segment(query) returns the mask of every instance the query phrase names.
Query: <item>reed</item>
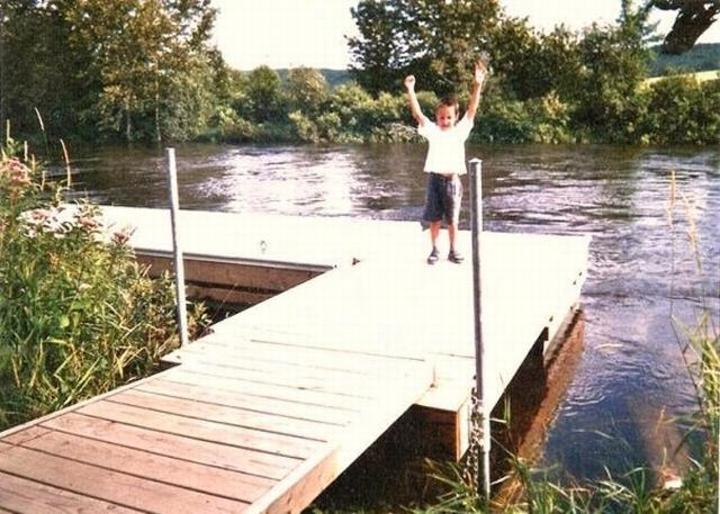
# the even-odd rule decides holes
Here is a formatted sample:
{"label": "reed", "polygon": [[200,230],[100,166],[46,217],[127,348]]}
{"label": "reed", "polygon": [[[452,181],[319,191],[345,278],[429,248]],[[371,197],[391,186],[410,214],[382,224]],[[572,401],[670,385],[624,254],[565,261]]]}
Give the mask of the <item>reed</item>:
{"label": "reed", "polygon": [[[6,428],[101,393],[152,372],[161,356],[178,345],[173,292],[169,279],[151,280],[135,260],[124,233],[115,233],[107,243],[100,237],[103,230],[96,206],[84,202],[73,216],[64,211],[61,203],[63,187],[46,180],[44,172],[31,158],[30,162],[13,157],[17,149],[8,137],[0,159],[0,316],[0,428]],[[202,307],[192,309],[191,330],[199,331],[205,318]]]}

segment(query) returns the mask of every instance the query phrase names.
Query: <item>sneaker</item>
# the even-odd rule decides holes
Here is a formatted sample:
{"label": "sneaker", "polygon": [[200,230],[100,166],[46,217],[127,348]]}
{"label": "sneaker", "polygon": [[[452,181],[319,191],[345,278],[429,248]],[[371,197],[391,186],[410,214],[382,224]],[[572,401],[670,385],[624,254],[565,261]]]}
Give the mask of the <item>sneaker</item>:
{"label": "sneaker", "polygon": [[456,250],[451,250],[448,255],[448,260],[454,263],[458,264],[463,262],[464,261],[464,257]]}
{"label": "sneaker", "polygon": [[439,259],[439,254],[437,248],[434,247],[431,252],[427,259],[427,263],[431,265],[434,265]]}

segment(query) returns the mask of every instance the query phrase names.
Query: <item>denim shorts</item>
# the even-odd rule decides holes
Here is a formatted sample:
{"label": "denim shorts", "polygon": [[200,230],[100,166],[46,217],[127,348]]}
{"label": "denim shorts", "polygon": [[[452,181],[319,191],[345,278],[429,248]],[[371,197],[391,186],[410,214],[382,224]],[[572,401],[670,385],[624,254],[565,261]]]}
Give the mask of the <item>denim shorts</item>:
{"label": "denim shorts", "polygon": [[423,216],[423,220],[429,222],[435,222],[443,220],[447,223],[457,226],[459,222],[459,217],[463,188],[459,175],[455,174],[451,175],[445,175],[434,173],[429,173],[427,182],[425,210]]}

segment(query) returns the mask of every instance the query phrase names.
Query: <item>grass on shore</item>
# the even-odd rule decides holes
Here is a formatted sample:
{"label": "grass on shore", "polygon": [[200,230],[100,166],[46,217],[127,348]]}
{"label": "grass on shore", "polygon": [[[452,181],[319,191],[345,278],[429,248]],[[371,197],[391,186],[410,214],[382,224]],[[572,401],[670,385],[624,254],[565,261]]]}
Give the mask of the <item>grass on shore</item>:
{"label": "grass on shore", "polygon": [[[8,136],[0,154],[0,310],[0,430],[40,416],[104,392],[151,373],[163,355],[178,345],[173,290],[169,279],[151,280],[137,263],[128,244],[129,232],[118,230],[106,242],[97,207],[84,202],[73,216],[63,212],[61,201],[70,179],[69,163],[66,181],[53,183],[26,150]],[[190,330],[198,330],[204,319],[202,308],[195,308]]]}

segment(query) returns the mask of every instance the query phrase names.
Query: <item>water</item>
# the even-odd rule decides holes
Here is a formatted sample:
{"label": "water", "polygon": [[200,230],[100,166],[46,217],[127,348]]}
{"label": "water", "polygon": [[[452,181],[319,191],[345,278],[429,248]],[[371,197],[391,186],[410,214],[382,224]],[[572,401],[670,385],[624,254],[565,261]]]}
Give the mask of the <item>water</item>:
{"label": "water", "polygon": [[[618,471],[637,464],[658,463],[663,459],[658,441],[679,441],[681,434],[658,420],[688,414],[696,407],[695,394],[680,352],[682,326],[692,326],[704,305],[711,308],[717,325],[720,290],[720,175],[718,150],[673,148],[656,149],[603,146],[493,146],[469,148],[468,154],[484,160],[483,192],[485,229],[501,231],[592,235],[588,280],[582,293],[586,316],[585,349],[579,366],[547,436],[543,464],[555,464],[578,477],[601,477],[605,463]],[[418,220],[424,202],[423,148],[410,145],[338,146],[325,147],[263,146],[226,147],[195,145],[177,149],[181,205],[185,208],[237,212],[259,211],[293,215],[348,216],[400,220]],[[152,149],[99,149],[74,160],[77,187],[99,203],[163,208],[167,201],[162,152]],[[670,213],[670,172],[676,172],[678,197]],[[694,250],[687,231],[698,234],[698,249]],[[467,225],[467,204],[460,224]]]}

